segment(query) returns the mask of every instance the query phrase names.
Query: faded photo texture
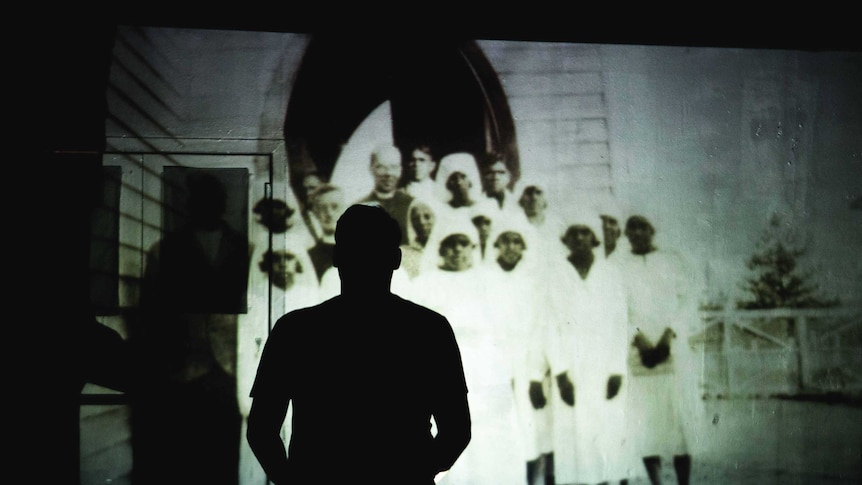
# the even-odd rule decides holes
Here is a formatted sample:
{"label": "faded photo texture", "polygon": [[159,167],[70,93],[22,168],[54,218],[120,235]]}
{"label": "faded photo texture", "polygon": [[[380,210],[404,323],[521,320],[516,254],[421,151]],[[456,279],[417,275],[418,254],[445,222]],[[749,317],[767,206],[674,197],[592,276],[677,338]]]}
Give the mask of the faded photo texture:
{"label": "faded photo texture", "polygon": [[[239,485],[268,483],[244,437],[250,389],[268,333],[281,314],[336,296],[341,284],[331,261],[335,223],[343,210],[356,202],[381,204],[403,225],[402,264],[393,276],[391,291],[448,316],[461,349],[473,418],[473,439],[460,463],[436,478],[440,484],[517,485],[612,482],[651,483],[644,457],[660,457],[663,483],[678,483],[680,472],[701,484],[859,483],[862,478],[862,258],[862,56],[859,52],[488,40],[422,44],[403,39],[330,38],[298,33],[119,27],[114,45],[108,85],[102,203],[92,217],[91,296],[99,321],[118,331],[146,361],[147,395],[81,406],[81,481],[87,485],[143,483],[170,470],[206,466]],[[363,472],[363,484],[388,473],[385,457]],[[84,394],[102,395],[114,392],[89,384]]]}

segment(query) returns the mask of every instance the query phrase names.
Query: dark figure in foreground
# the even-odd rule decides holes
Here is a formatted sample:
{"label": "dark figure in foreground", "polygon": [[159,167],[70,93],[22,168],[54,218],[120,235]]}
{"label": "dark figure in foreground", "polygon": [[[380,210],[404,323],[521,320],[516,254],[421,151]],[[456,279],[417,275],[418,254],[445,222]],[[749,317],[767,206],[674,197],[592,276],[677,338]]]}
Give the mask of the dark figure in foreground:
{"label": "dark figure in foreground", "polygon": [[188,218],[178,230],[166,234],[148,253],[141,296],[143,318],[133,326],[131,338],[136,362],[136,391],[132,396],[132,419],[134,470],[133,481],[136,485],[204,483],[210,485],[237,485],[238,477],[242,419],[237,398],[236,367],[237,330],[239,314],[245,313],[251,249],[246,236],[230,226],[224,218],[228,197],[224,184],[215,175],[195,169],[186,177],[188,194],[187,206]]}
{"label": "dark figure in foreground", "polygon": [[[253,401],[248,421],[247,441],[273,483],[361,483],[364,479],[380,484],[432,484],[436,474],[450,468],[470,442],[470,414],[460,353],[451,327],[446,317],[390,293],[392,272],[399,267],[401,234],[398,223],[379,207],[354,204],[339,219],[335,235],[336,245],[334,262],[341,280],[341,294],[318,305],[290,312],[278,320],[265,346],[251,394]],[[288,453],[280,434],[290,404],[294,413]],[[432,416],[437,426],[436,434],[432,433]]]}

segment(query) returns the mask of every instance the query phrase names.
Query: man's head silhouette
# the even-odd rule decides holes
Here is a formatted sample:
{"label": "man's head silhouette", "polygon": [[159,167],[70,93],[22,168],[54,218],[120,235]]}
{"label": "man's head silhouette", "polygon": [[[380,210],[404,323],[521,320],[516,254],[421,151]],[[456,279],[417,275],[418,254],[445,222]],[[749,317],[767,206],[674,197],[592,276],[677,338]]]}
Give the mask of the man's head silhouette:
{"label": "man's head silhouette", "polygon": [[334,266],[338,269],[342,282],[342,293],[345,288],[345,280],[350,284],[356,283],[356,287],[373,291],[380,288],[377,284],[385,282],[388,287],[393,271],[399,268],[401,260],[401,252],[400,248],[401,232],[399,224],[380,206],[357,204],[349,207],[338,219],[335,235],[335,243]]}

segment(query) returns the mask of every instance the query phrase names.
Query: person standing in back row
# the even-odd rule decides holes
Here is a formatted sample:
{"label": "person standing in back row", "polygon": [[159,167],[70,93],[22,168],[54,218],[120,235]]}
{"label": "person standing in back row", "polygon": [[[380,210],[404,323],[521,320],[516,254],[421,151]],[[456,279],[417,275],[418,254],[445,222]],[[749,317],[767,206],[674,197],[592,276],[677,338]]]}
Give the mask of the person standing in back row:
{"label": "person standing in back row", "polygon": [[496,208],[502,213],[507,214],[521,214],[522,210],[519,204],[518,196],[514,194],[511,187],[512,183],[512,174],[503,156],[497,152],[484,155],[480,168],[482,180],[482,191],[485,197],[491,200]]}
{"label": "person standing in back row", "polygon": [[[400,229],[396,221],[378,206],[351,205],[339,219],[335,235],[336,247],[334,262],[341,280],[341,294],[318,305],[292,311],[278,319],[266,344],[251,393],[253,399],[247,434],[248,442],[271,481],[277,484],[332,483],[365,483],[409,485],[433,485],[435,475],[452,467],[471,439],[471,422],[466,383],[458,343],[446,317],[390,292],[393,272],[400,266]],[[289,458],[280,434],[290,404],[293,411],[293,424],[289,441]],[[432,434],[432,417],[438,429]]]}
{"label": "person standing in back row", "polygon": [[438,189],[434,178],[437,168],[437,159],[432,150],[431,146],[427,144],[421,143],[415,145],[408,155],[404,165],[404,185],[403,190],[411,196],[432,204],[439,201]]}
{"label": "person standing in back row", "polygon": [[409,210],[414,198],[405,191],[398,188],[402,173],[402,156],[400,150],[395,145],[380,145],[373,150],[370,157],[370,169],[372,173],[374,184],[372,191],[364,197],[357,201],[356,204],[376,203],[385,209],[398,223],[401,233],[401,239],[400,244],[409,244],[407,237],[407,231],[409,224]]}
{"label": "person standing in back row", "polygon": [[319,283],[326,271],[332,267],[333,255],[335,244],[334,237],[337,221],[346,207],[343,190],[339,187],[329,184],[322,184],[310,194],[311,209],[320,229],[317,241],[314,245],[308,248],[308,253],[313,265]]}

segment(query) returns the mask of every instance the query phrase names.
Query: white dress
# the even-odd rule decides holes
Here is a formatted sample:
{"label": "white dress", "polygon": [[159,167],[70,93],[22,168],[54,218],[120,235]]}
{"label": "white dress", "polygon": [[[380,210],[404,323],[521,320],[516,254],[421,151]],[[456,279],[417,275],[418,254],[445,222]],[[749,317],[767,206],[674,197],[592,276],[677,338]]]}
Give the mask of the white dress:
{"label": "white dress", "polygon": [[449,485],[479,485],[483,484],[506,485],[523,485],[525,478],[525,465],[517,444],[519,436],[516,426],[515,407],[512,391],[505,328],[488,299],[486,277],[482,269],[474,267],[459,273],[436,269],[424,272],[413,280],[411,299],[444,315],[451,323],[461,354],[468,390],[468,398],[472,422],[472,439],[464,452],[449,471],[442,475],[438,483]]}
{"label": "white dress", "polygon": [[691,354],[688,344],[689,326],[697,321],[696,303],[692,289],[695,284],[684,259],[675,253],[655,250],[645,255],[635,255],[630,252],[621,253],[618,261],[626,284],[629,320],[629,338],[631,342],[636,332],[640,331],[653,343],[657,342],[666,328],[671,328],[676,335],[671,344],[671,358],[653,369],[646,369],[640,362],[638,352],[632,345],[629,349],[630,382],[627,415],[633,443],[632,453],[638,457],[657,455],[665,458],[689,452],[683,424],[682,407],[695,393],[685,372],[690,368]]}
{"label": "white dress", "polygon": [[[597,256],[584,280],[567,260],[556,270],[553,284],[550,332],[551,348],[549,359],[553,376],[566,372],[575,387],[575,407],[564,403],[558,393],[553,395],[554,457],[556,482],[561,484],[594,483],[619,480],[627,477],[629,461],[625,456],[626,422],[625,406],[628,383],[626,373],[627,343],[626,302],[620,275],[614,266]],[[607,385],[610,375],[622,375],[622,385],[618,394],[612,399],[607,400]]]}
{"label": "white dress", "polygon": [[541,224],[535,223],[531,223],[536,230],[541,250],[538,254],[542,256],[546,263],[554,266],[565,263],[568,251],[561,239],[567,227],[566,221],[560,216],[553,212],[549,211],[546,214],[545,219]]}
{"label": "white dress", "polygon": [[540,326],[540,316],[543,312],[544,296],[541,281],[542,276],[535,271],[535,266],[526,261],[521,261],[512,271],[505,271],[492,259],[488,262],[489,290],[494,299],[493,303],[500,317],[500,323],[505,330],[506,343],[513,383],[514,400],[517,412],[522,458],[523,462],[534,460],[542,455],[552,451],[551,432],[551,413],[549,405],[539,410],[533,408],[529,395],[529,387],[532,376],[528,365],[529,353],[535,346],[542,345]]}

